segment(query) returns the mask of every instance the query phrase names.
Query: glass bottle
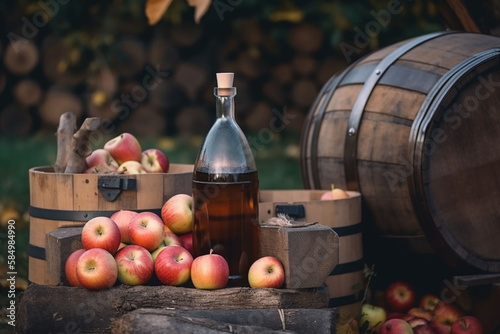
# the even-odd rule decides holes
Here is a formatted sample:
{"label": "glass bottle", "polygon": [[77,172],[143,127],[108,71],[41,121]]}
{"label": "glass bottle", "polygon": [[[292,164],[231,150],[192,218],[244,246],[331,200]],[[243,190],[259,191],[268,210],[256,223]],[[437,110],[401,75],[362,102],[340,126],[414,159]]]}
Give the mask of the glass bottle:
{"label": "glass bottle", "polygon": [[234,73],[217,73],[218,87],[214,88],[214,93],[216,100],[216,120],[206,136],[195,162],[193,176],[194,227],[193,236],[193,251],[195,257],[213,252],[226,258],[229,265],[230,275],[228,286],[241,286],[247,284],[248,267],[257,259],[259,242],[258,237],[258,198],[259,186],[258,173],[252,151],[244,134],[236,122],[234,114],[234,97],[236,93],[236,88],[232,86]]}

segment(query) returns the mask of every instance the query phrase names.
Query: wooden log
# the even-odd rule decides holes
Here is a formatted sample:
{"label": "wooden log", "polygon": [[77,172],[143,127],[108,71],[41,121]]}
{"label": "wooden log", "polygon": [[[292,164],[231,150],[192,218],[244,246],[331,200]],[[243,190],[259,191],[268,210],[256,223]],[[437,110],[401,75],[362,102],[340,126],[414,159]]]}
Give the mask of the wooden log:
{"label": "wooden log", "polygon": [[321,46],[323,42],[323,35],[320,29],[315,25],[311,23],[301,23],[293,28],[290,33],[288,40],[288,42],[297,52],[302,53],[309,54],[318,50]]}
{"label": "wooden log", "polygon": [[33,125],[33,118],[29,110],[25,107],[14,102],[6,106],[0,113],[0,133],[4,134],[21,135],[26,135],[30,133],[32,129]]}
{"label": "wooden log", "polygon": [[194,63],[190,62],[183,62],[178,64],[173,79],[179,86],[183,88],[187,96],[191,99],[195,99],[200,92],[201,88],[203,87],[207,80],[207,74],[205,70],[200,66]]}
{"label": "wooden log", "polygon": [[178,48],[170,41],[168,37],[159,33],[155,35],[155,36],[151,42],[147,57],[149,62],[155,69],[157,65],[162,69],[168,71],[172,70],[175,65],[179,60],[180,57]]}
{"label": "wooden log", "polygon": [[182,25],[175,25],[171,27],[170,32],[170,36],[173,41],[180,46],[187,47],[195,45],[202,37],[203,33],[201,26],[193,24],[184,24]]}
{"label": "wooden log", "polygon": [[65,273],[65,264],[68,257],[75,251],[83,248],[81,241],[81,236],[82,227],[68,226],[62,227],[47,234],[46,239],[46,256],[49,275],[49,284],[54,285],[64,284],[65,285],[69,285]]}
{"label": "wooden log", "polygon": [[130,334],[137,333],[137,334],[166,332],[171,333],[194,333],[201,334],[236,333],[292,333],[290,332],[281,330],[277,331],[260,326],[250,325],[242,325],[214,320],[207,318],[202,318],[196,317],[196,313],[186,316],[172,310],[140,309],[123,316],[112,323],[111,333],[122,334]]}
{"label": "wooden log", "polygon": [[262,91],[263,95],[273,103],[276,104],[280,105],[284,105],[286,101],[285,98],[285,93],[284,89],[285,87],[278,82],[276,81],[266,81],[262,86]]}
{"label": "wooden log", "polygon": [[253,51],[257,51],[250,48],[240,53],[237,59],[236,64],[239,72],[249,78],[254,79],[260,77],[265,70],[266,70],[259,53]]}
{"label": "wooden log", "polygon": [[141,308],[214,309],[291,309],[302,308],[320,309],[328,307],[328,293],[325,288],[300,290],[278,289],[230,288],[210,291],[184,287],[162,286],[135,286],[119,285],[108,290],[92,291],[82,288],[60,286],[54,287],[32,283],[22,295],[18,303],[16,327],[16,333],[64,332],[70,327],[74,330],[78,329],[86,333],[100,333],[109,332],[111,327],[111,321],[131,311]]}
{"label": "wooden log", "polygon": [[329,57],[321,61],[316,72],[316,80],[319,85],[323,85],[335,74],[345,69],[348,65],[345,59],[341,59],[336,57]]}
{"label": "wooden log", "polygon": [[201,107],[197,106],[189,106],[182,109],[176,117],[175,120],[176,129],[181,137],[188,138],[194,135],[201,135],[206,134],[210,127],[210,123],[208,115],[208,111]]}
{"label": "wooden log", "polygon": [[4,90],[6,85],[6,77],[5,73],[1,72],[3,73],[0,73],[0,92],[1,94]]}
{"label": "wooden log", "polygon": [[120,132],[128,132],[133,133],[138,136],[160,136],[164,134],[167,123],[164,115],[156,108],[149,104],[143,104],[145,105],[140,105],[136,108],[130,111],[130,116],[126,117],[122,117],[126,120],[119,124],[118,128]]}
{"label": "wooden log", "polygon": [[293,84],[291,93],[292,101],[296,104],[301,107],[310,107],[316,98],[319,92],[318,88],[314,82],[310,80],[303,79],[297,81]]}
{"label": "wooden log", "polygon": [[146,54],[145,49],[143,44],[140,40],[131,38],[124,38],[118,42],[118,47],[120,52],[116,60],[113,64],[113,69],[118,75],[130,77],[138,73],[145,68],[146,60]]}
{"label": "wooden log", "polygon": [[282,63],[275,66],[272,71],[272,80],[276,81],[283,85],[291,83],[293,79],[293,69],[291,64],[287,63]]}
{"label": "wooden log", "polygon": [[76,115],[72,112],[67,112],[61,115],[57,132],[57,153],[56,160],[54,166],[54,171],[57,173],[64,173],[67,165],[69,153],[71,149],[70,145],[72,141],[72,138],[77,128],[76,123]]}
{"label": "wooden log", "polygon": [[56,87],[52,87],[46,94],[40,106],[39,111],[40,116],[45,123],[54,127],[58,126],[59,120],[62,114],[66,112],[73,112],[78,117],[81,115],[83,107],[80,98],[68,90]]}
{"label": "wooden log", "polygon": [[86,77],[87,73],[76,71],[71,69],[71,64],[69,63],[70,53],[63,39],[58,37],[50,36],[44,40],[42,48],[42,68],[45,76],[55,84],[67,87],[75,86],[81,83]]}
{"label": "wooden log", "polygon": [[89,146],[89,140],[91,135],[94,131],[98,129],[101,124],[101,119],[96,117],[85,119],[82,125],[74,135],[73,135],[71,143],[71,149],[68,153],[67,166],[66,164],[65,173],[83,173],[87,167],[86,161],[86,157],[92,152]]}
{"label": "wooden log", "polygon": [[144,308],[130,312],[114,321],[111,328],[111,333],[139,333],[168,332],[179,333],[183,332],[210,333],[225,333],[229,332],[238,333],[272,333],[276,332],[283,333],[289,332],[298,333],[305,333],[328,334],[336,332],[336,319],[338,315],[336,309],[280,309],[228,310],[172,310]]}
{"label": "wooden log", "polygon": [[300,75],[301,76],[307,76],[312,74],[315,72],[318,65],[316,61],[313,57],[304,55],[297,55],[292,61],[292,65],[294,72]]}
{"label": "wooden log", "polygon": [[13,93],[14,97],[18,103],[24,106],[28,107],[33,106],[39,103],[42,98],[42,90],[39,84],[35,81],[31,79],[28,79],[19,81],[13,88]]}
{"label": "wooden log", "polygon": [[5,51],[4,60],[5,66],[8,71],[16,75],[24,75],[30,73],[35,67],[38,63],[39,59],[39,53],[37,48],[33,42],[26,40],[21,41],[15,41],[9,44],[8,45]]}

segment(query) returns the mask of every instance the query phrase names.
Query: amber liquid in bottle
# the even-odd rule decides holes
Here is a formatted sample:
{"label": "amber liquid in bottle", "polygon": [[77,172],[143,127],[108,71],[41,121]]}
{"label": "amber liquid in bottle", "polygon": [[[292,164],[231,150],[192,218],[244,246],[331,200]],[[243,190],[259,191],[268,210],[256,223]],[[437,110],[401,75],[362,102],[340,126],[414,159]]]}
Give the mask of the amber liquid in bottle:
{"label": "amber liquid in bottle", "polygon": [[205,138],[199,152],[194,166],[193,179],[194,224],[193,233],[193,252],[195,257],[212,252],[224,256],[229,265],[230,273],[228,286],[246,286],[249,266],[257,259],[259,249],[258,230],[258,203],[259,187],[258,174],[253,155],[247,140],[234,118],[234,103],[233,99],[236,94],[236,88],[232,87],[232,73],[228,82],[228,73],[217,74],[218,87],[214,89],[216,103],[217,119]]}
{"label": "amber liquid in bottle", "polygon": [[[193,182],[193,196],[195,211],[195,227],[193,241],[195,255],[208,254],[210,250],[225,257],[228,262],[230,270],[230,278],[229,285],[237,286],[246,284],[248,271],[250,264],[257,259],[258,255],[258,209],[258,180],[257,171],[216,177],[207,173],[195,172],[196,178]],[[217,181],[224,178],[224,182]]]}

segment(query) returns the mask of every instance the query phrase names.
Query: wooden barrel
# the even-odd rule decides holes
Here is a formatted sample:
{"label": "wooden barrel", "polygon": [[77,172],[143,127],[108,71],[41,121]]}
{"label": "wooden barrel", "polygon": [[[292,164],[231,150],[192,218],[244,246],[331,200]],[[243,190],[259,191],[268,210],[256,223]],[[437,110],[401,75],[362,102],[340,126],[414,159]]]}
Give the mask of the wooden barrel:
{"label": "wooden barrel", "polygon": [[56,283],[50,281],[45,251],[46,235],[62,226],[69,226],[82,225],[93,217],[100,216],[110,216],[115,212],[121,209],[137,211],[150,211],[160,214],[163,205],[167,199],[176,194],[181,193],[191,194],[192,165],[170,164],[169,173],[156,173],[120,176],[116,176],[93,174],[68,174],[54,173],[52,167],[37,167],[29,169],[30,191],[30,230],[28,254],[29,258],[29,281],[50,286]]}
{"label": "wooden barrel", "polygon": [[500,249],[496,244],[500,229],[500,208],[498,196],[500,188],[500,59],[500,38],[486,35],[449,31],[429,34],[395,44],[368,55],[332,77],[324,86],[311,109],[303,128],[301,143],[301,167],[305,188],[326,189],[333,183],[339,187],[361,192],[365,211],[370,215],[370,224],[379,236],[379,245],[394,242],[408,248],[410,252],[438,254],[453,268],[467,268],[475,271],[500,272]]}
{"label": "wooden barrel", "polygon": [[259,217],[260,221],[264,221],[281,213],[286,213],[297,221],[310,222],[317,222],[322,225],[331,227],[339,236],[339,259],[338,263],[326,280],[329,292],[329,306],[342,308],[354,315],[358,313],[364,293],[364,276],[363,271],[365,262],[363,256],[362,226],[361,211],[361,195],[357,192],[349,192],[350,197],[346,199],[334,200],[319,200],[324,191],[320,190],[261,190],[260,194]]}

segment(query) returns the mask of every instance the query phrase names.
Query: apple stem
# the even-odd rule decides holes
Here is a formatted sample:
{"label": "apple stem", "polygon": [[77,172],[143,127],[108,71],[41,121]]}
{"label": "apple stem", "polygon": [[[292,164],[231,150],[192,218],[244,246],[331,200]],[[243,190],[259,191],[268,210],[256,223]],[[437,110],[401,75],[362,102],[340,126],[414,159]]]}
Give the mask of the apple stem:
{"label": "apple stem", "polygon": [[333,183],[331,185],[331,190],[333,191],[335,187]]}
{"label": "apple stem", "polygon": [[213,249],[211,247],[209,255],[210,254],[214,253],[213,252]]}

